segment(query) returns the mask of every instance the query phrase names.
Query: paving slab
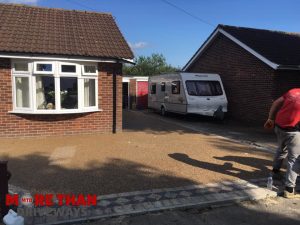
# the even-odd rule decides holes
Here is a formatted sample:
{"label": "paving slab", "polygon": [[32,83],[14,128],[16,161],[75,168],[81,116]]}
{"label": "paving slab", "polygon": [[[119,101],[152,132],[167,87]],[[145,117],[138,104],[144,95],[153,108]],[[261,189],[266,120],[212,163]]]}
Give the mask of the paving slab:
{"label": "paving slab", "polygon": [[79,223],[86,225],[166,225],[214,225],[271,225],[296,225],[300,224],[300,212],[299,208],[300,204],[300,199],[291,200],[277,197],[279,198],[270,198],[258,201],[245,201],[240,203],[234,204],[219,205],[215,207],[201,208],[179,209],[169,210],[138,215],[133,215],[102,219],[97,221],[84,223]]}
{"label": "paving slab", "polygon": [[[198,185],[169,188],[167,190],[161,189],[157,189],[135,192],[122,193],[114,195],[98,196],[98,202],[97,206],[87,207],[88,214],[82,215],[72,215],[64,217],[50,217],[37,215],[32,217],[25,217],[25,225],[67,224],[78,222],[118,216],[132,215],[172,209],[196,207],[205,207],[248,200],[258,200],[277,196],[277,192],[265,188],[266,178],[247,181],[243,180],[231,181],[227,181],[225,184],[230,189],[224,189],[224,183],[225,182],[216,183],[212,183],[205,185]],[[274,190],[280,188],[280,183],[274,184]],[[259,185],[263,183],[263,187]],[[214,186],[214,190],[210,188]]]}

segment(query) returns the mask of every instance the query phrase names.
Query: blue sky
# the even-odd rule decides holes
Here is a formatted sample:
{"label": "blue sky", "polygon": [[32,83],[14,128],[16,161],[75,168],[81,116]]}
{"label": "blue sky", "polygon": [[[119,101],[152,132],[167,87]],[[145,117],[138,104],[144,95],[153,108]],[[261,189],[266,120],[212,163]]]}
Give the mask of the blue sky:
{"label": "blue sky", "polygon": [[170,64],[182,67],[202,44],[218,24],[223,24],[294,32],[300,32],[300,0],[166,0],[185,10],[196,17],[209,22],[211,25],[202,22],[167,4],[162,0],[0,0],[0,2],[13,2],[29,4],[34,4],[40,6],[59,8],[87,10],[103,12],[110,12],[114,15],[119,26],[126,39],[131,45],[136,56],[143,55],[149,55],[153,53],[162,53]]}

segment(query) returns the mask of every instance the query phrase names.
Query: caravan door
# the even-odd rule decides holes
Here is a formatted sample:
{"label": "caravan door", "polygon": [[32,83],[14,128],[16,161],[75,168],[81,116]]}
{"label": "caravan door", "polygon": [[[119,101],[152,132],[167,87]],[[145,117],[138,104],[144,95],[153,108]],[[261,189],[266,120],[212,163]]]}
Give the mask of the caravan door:
{"label": "caravan door", "polygon": [[169,111],[180,113],[186,113],[186,102],[183,85],[181,80],[175,80],[170,83],[171,85],[171,89],[168,96],[168,101],[169,103],[167,109]]}

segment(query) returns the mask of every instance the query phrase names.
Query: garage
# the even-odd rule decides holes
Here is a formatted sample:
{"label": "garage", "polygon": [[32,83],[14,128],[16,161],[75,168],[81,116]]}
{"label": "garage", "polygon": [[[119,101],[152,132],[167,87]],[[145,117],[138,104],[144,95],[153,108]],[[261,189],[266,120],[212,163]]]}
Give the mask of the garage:
{"label": "garage", "polygon": [[136,109],[140,110],[147,109],[148,107],[148,77],[136,76],[124,76],[123,79],[123,109]]}

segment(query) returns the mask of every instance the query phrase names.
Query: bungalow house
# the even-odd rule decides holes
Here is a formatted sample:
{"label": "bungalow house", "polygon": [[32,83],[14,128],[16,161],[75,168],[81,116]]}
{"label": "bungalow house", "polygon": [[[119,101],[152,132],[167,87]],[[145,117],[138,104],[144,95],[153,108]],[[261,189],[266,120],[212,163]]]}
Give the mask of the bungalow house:
{"label": "bungalow house", "polygon": [[184,71],[189,72],[217,73],[221,76],[229,102],[229,109],[228,116],[241,121],[249,123],[262,124],[264,120],[268,117],[268,111],[273,100],[277,98],[291,88],[300,87],[300,34],[240,27],[229,26],[225,25],[219,25],[197,51],[183,68]]}
{"label": "bungalow house", "polygon": [[111,132],[116,132],[122,130],[122,68],[122,63],[132,61],[133,54],[115,22],[112,14],[69,10],[44,8],[10,4],[0,4],[0,137],[81,134]]}

